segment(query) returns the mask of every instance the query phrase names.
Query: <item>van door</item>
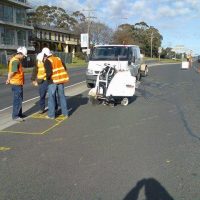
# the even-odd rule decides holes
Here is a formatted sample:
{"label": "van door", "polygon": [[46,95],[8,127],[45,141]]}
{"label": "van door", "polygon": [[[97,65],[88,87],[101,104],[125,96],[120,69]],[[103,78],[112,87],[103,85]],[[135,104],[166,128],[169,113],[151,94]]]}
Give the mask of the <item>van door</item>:
{"label": "van door", "polygon": [[137,67],[137,54],[134,48],[130,47],[129,48],[128,63],[130,71],[132,75],[133,76],[137,76],[137,70],[138,72]]}

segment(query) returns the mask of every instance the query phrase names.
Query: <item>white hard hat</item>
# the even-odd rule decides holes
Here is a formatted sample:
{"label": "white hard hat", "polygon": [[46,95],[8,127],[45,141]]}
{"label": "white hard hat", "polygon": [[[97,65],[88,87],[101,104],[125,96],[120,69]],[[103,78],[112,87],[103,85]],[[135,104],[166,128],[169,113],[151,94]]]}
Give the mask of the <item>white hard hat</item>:
{"label": "white hard hat", "polygon": [[17,49],[17,53],[22,53],[26,58],[27,56],[27,51],[26,47],[20,47]]}
{"label": "white hard hat", "polygon": [[49,48],[46,47],[42,49],[42,53],[48,56],[51,56],[52,54]]}
{"label": "white hard hat", "polygon": [[37,60],[42,62],[44,57],[44,53],[42,52],[40,52],[37,56],[36,58]]}

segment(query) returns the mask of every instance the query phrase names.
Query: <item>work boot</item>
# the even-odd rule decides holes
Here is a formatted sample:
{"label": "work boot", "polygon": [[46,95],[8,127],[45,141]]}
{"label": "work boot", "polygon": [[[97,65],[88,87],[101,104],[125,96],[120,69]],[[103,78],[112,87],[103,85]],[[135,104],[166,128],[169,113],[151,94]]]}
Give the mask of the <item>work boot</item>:
{"label": "work boot", "polygon": [[46,111],[45,110],[41,110],[37,113],[42,114]]}
{"label": "work boot", "polygon": [[12,120],[18,122],[20,122],[18,123],[25,121],[23,118],[19,117]]}

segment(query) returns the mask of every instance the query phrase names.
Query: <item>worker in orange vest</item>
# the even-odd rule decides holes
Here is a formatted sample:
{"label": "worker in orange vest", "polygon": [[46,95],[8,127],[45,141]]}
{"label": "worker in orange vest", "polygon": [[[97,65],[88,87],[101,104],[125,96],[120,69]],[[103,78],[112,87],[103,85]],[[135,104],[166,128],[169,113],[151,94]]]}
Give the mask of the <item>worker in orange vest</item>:
{"label": "worker in orange vest", "polygon": [[13,106],[12,119],[18,122],[20,122],[24,121],[22,111],[23,92],[24,78],[24,74],[22,65],[22,61],[27,55],[27,51],[26,47],[20,47],[17,49],[17,53],[10,59],[8,66],[8,77],[6,81],[6,84],[10,84],[12,88],[13,98]]}
{"label": "worker in orange vest", "polygon": [[189,54],[187,54],[187,61],[189,62],[189,66],[191,69],[192,65],[192,57],[191,53]]}
{"label": "worker in orange vest", "polygon": [[44,64],[46,71],[46,77],[49,85],[48,86],[48,115],[47,117],[51,119],[55,119],[55,115],[56,93],[57,90],[58,94],[58,99],[60,103],[62,114],[64,117],[68,117],[69,113],[68,114],[67,101],[64,92],[64,83],[67,83],[69,80],[69,76],[66,67],[59,57],[54,56],[49,49],[50,48],[44,47],[46,48],[43,48],[42,52],[44,55]]}
{"label": "worker in orange vest", "polygon": [[46,79],[46,71],[44,66],[43,57],[44,59],[44,55],[41,51],[37,56],[36,59],[36,63],[34,69],[33,67],[32,75],[31,79],[34,86],[38,86],[39,88],[39,94],[40,98],[39,102],[40,108],[39,114],[41,114],[45,112],[45,100],[47,92],[48,87],[48,83]]}

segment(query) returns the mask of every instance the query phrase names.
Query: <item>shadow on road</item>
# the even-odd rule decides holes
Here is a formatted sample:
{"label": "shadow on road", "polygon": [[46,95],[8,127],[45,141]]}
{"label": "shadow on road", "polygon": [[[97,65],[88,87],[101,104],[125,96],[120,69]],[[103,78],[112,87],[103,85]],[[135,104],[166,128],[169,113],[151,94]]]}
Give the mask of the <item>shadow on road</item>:
{"label": "shadow on road", "polygon": [[82,94],[79,94],[72,97],[69,97],[67,100],[68,106],[69,111],[70,109],[70,113],[68,114],[72,115],[79,107],[88,103],[88,98],[86,97]]}
{"label": "shadow on road", "polygon": [[[88,103],[88,98],[81,94],[76,95],[71,97],[67,97],[67,100],[68,108],[70,111],[70,113],[68,114],[72,115],[79,107]],[[24,115],[29,116],[39,111],[40,110],[39,101],[37,101],[32,107],[23,113]],[[46,99],[46,105],[48,105],[48,101]],[[59,111],[58,115],[62,114],[61,113],[61,111]]]}
{"label": "shadow on road", "polygon": [[129,192],[123,200],[139,200],[138,198],[141,191],[144,187],[144,191],[145,199],[148,200],[173,200],[173,199],[169,193],[166,190],[158,181],[153,178],[148,178],[150,179],[143,179],[138,182],[137,183],[135,187]]}
{"label": "shadow on road", "polygon": [[[23,113],[24,115],[29,116],[39,111],[40,110],[39,101],[37,101],[31,108],[24,112]],[[23,107],[22,105],[22,109],[23,111]]]}

